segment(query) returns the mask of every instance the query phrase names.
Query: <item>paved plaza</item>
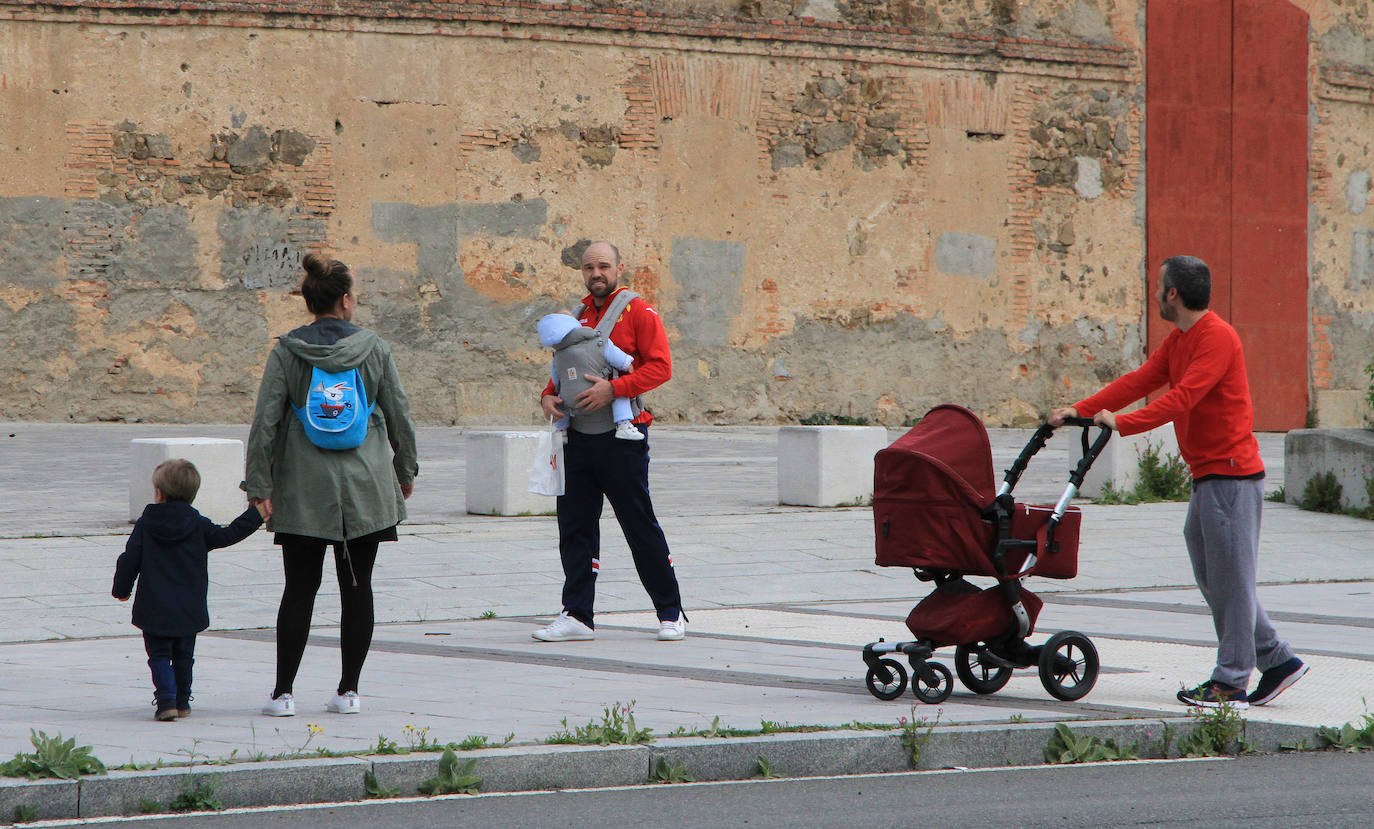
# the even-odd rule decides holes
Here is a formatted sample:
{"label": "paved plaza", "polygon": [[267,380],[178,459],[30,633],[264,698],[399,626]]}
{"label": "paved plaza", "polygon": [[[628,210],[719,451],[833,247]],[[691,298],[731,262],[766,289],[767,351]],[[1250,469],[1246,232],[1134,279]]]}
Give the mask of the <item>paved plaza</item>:
{"label": "paved plaza", "polygon": [[[199,638],[193,716],[175,723],[154,723],[142,640],[129,622],[129,607],[110,598],[112,572],[128,531],[129,440],[144,437],[196,436],[246,438],[246,426],[0,424],[0,573],[0,759],[28,749],[30,728],[74,737],[110,765],[267,756],[307,747],[360,753],[382,736],[402,742],[419,731],[442,743],[477,736],[533,747],[561,729],[600,719],[606,706],[632,703],[637,723],[660,736],[712,727],[759,728],[762,722],[837,726],[912,716],[913,696],[882,703],[865,691],[860,648],[869,641],[908,638],[902,619],[929,588],[905,569],[875,567],[871,510],[798,508],[777,505],[776,429],[761,427],[657,427],[652,430],[652,486],[691,618],[684,642],[657,642],[652,611],[608,508],[604,521],[596,641],[537,644],[528,634],[557,614],[561,576],[553,517],[479,517],[465,513],[464,429],[420,429],[421,471],[399,543],[382,546],[375,573],[378,630],[362,679],[363,714],[343,717],[323,710],[338,677],[337,590],[327,577],[296,689],[298,716],[275,720],[257,714],[273,683],[273,629],[282,580],[279,554],[266,531],[211,557],[211,629]],[[1102,673],[1093,692],[1079,703],[1058,702],[1045,693],[1034,671],[1019,672],[1004,690],[982,698],[957,685],[949,701],[915,712],[946,725],[1174,717],[1183,713],[1173,693],[1208,678],[1215,648],[1211,622],[1191,577],[1180,531],[1185,504],[1099,506],[1085,503],[1078,579],[1027,584],[1046,599],[1035,641],[1063,628],[1089,633],[1101,653]],[[1274,703],[1247,711],[1248,721],[1321,726],[1360,720],[1374,676],[1374,524],[1266,502],[1260,568],[1261,596],[1271,616],[1313,671]],[[1021,501],[1053,502],[1063,489],[1077,437],[1068,429],[1038,456],[1015,493]],[[992,430],[995,466],[1004,469],[1031,434],[1027,430]],[[1282,481],[1282,435],[1261,436],[1271,491]]]}

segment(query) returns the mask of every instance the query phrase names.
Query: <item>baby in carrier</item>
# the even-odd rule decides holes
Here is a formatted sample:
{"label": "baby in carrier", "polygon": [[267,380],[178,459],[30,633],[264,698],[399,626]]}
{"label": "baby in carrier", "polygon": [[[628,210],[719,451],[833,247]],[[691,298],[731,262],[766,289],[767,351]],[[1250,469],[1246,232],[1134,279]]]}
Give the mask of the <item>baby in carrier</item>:
{"label": "baby in carrier", "polygon": [[[553,424],[561,431],[567,431],[571,417],[577,417],[583,422],[593,420],[597,412],[581,413],[574,408],[573,398],[583,390],[591,386],[591,377],[612,378],[631,369],[634,359],[616,346],[601,332],[583,325],[568,313],[547,314],[538,321],[537,329],[541,345],[555,349],[550,372],[555,392],[564,399],[564,407],[571,412]],[[644,435],[631,423],[634,415],[631,398],[615,397],[610,408],[615,428],[615,438],[626,440],[644,440]]]}

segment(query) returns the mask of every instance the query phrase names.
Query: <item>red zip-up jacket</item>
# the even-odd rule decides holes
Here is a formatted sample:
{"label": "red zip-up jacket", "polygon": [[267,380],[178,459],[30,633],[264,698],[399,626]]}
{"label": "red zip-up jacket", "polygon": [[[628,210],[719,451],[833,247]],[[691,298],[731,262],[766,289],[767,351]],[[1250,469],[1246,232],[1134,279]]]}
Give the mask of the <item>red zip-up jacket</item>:
{"label": "red zip-up jacket", "polygon": [[[632,299],[611,329],[610,341],[634,359],[632,372],[610,381],[616,397],[634,397],[656,388],[669,380],[672,372],[671,357],[667,335],[661,318],[656,311],[640,297]],[[584,326],[595,327],[616,294],[625,288],[619,288],[603,300],[599,309],[590,295],[584,298],[579,320]],[[648,424],[653,422],[653,415],[645,409],[632,422]],[[541,396],[557,394],[550,379]]]}
{"label": "red zip-up jacket", "polygon": [[1264,468],[1253,432],[1253,408],[1240,340],[1235,329],[1210,310],[1185,332],[1176,328],[1138,370],[1129,372],[1097,393],[1073,405],[1081,417],[1091,417],[1101,410],[1116,411],[1168,383],[1169,391],[1139,410],[1117,415],[1117,431],[1124,436],[1141,433],[1173,421],[1181,455],[1195,479],[1211,475],[1246,477],[1263,473]]}

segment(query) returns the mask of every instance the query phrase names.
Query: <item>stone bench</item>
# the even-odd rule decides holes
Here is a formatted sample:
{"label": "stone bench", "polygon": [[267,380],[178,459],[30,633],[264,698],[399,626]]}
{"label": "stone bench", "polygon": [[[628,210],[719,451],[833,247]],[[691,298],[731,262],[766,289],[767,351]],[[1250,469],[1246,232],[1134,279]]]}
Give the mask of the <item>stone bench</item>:
{"label": "stone bench", "polygon": [[466,511],[471,514],[508,516],[527,514],[553,514],[557,502],[554,497],[535,494],[528,491],[530,470],[536,453],[540,432],[477,431],[468,433],[466,440],[465,464],[466,468]]}
{"label": "stone bench", "polygon": [[778,503],[788,505],[813,506],[844,506],[870,503],[873,495],[874,455],[891,444],[885,427],[845,426],[785,426],[778,429],[777,469],[778,481]]}
{"label": "stone bench", "polygon": [[201,487],[192,505],[202,514],[219,524],[228,524],[248,507],[246,496],[240,485],[244,478],[245,464],[244,444],[241,440],[203,437],[182,437],[178,438],[142,438],[132,440],[129,485],[129,514],[131,522],[137,520],[154,497],[151,479],[154,471],[162,462],[176,458],[188,460],[195,465],[201,477]]}
{"label": "stone bench", "polygon": [[[1125,437],[1114,433],[1086,477],[1079,493],[1080,497],[1095,498],[1100,496],[1109,482],[1117,492],[1127,493],[1135,489],[1140,476],[1139,471],[1140,460],[1147,446],[1156,446],[1162,459],[1179,453],[1174,427],[1170,424],[1143,433]],[[1060,427],[1053,441],[1073,441],[1063,445],[1069,453],[1070,467],[1063,470],[1063,480],[1067,485],[1069,469],[1075,467],[1081,457],[1081,429],[1076,427]],[[1094,426],[1090,432],[1090,440],[1095,440],[1100,430]]]}
{"label": "stone bench", "polygon": [[1289,431],[1285,437],[1284,464],[1284,493],[1287,504],[1301,504],[1303,494],[1309,480],[1330,471],[1342,487],[1342,505],[1348,508],[1363,509],[1370,505],[1366,485],[1367,478],[1374,477],[1374,431],[1354,428],[1339,429],[1303,429]]}

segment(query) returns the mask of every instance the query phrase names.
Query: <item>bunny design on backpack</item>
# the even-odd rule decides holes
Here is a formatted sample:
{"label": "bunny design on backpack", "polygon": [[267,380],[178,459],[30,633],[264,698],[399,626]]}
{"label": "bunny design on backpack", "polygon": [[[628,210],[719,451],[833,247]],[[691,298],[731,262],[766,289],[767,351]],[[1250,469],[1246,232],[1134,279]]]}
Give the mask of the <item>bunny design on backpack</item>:
{"label": "bunny design on backpack", "polygon": [[327,372],[316,366],[312,368],[311,383],[305,406],[295,409],[309,439],[315,446],[323,449],[340,450],[353,449],[362,445],[367,436],[367,423],[374,407],[369,402],[357,369],[350,369],[336,373]]}
{"label": "bunny design on backpack", "polygon": [[346,392],[353,391],[354,387],[348,385],[346,381],[342,381],[326,388],[322,381],[312,390],[312,394],[318,396],[312,399],[323,398],[318,412],[319,416],[326,419],[335,420],[347,409],[351,407],[351,403],[345,397]]}

